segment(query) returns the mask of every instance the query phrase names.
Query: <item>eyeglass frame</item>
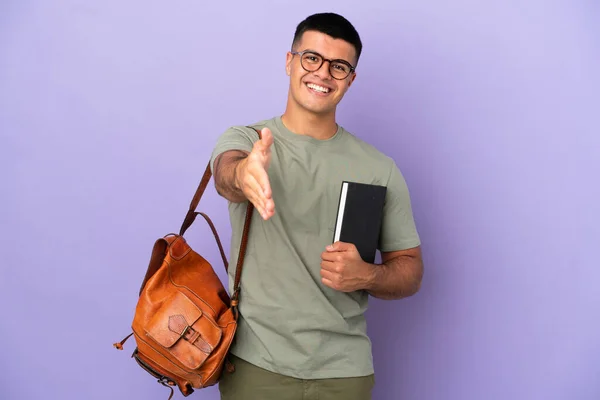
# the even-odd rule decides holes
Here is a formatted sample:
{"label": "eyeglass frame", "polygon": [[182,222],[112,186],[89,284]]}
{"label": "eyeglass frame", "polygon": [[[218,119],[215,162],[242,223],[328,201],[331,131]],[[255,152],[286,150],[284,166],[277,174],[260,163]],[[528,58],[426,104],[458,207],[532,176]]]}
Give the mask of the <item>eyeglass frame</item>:
{"label": "eyeglass frame", "polygon": [[[356,67],[351,65],[348,61],[341,59],[328,59],[323,56],[319,53],[315,51],[309,49],[300,52],[292,51],[289,52],[293,55],[300,55],[300,63],[303,69],[308,72],[314,72],[319,70],[323,65],[326,61],[329,62],[328,72],[333,79],[340,80],[345,80],[355,71]],[[315,70],[311,71],[305,68],[302,62],[302,56],[306,53],[310,53],[314,54],[318,56],[322,59],[321,64]],[[347,75],[343,78],[335,78],[331,72],[330,68],[332,62],[336,62],[341,63],[347,65],[350,69]]]}

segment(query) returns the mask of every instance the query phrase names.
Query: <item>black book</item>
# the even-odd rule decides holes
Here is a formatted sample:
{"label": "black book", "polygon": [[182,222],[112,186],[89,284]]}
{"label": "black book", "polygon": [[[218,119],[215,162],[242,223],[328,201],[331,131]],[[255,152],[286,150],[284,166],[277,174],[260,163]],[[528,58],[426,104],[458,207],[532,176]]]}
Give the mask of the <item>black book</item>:
{"label": "black book", "polygon": [[365,262],[374,263],[375,257],[380,236],[385,198],[387,189],[385,186],[343,181],[339,201],[333,242],[341,241],[354,244]]}

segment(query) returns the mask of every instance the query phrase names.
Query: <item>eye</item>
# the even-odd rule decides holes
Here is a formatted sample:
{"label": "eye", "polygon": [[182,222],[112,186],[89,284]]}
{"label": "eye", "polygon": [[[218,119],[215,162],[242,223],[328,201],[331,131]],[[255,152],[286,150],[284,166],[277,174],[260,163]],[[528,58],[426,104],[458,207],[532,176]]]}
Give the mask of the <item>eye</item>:
{"label": "eye", "polygon": [[347,65],[340,63],[334,63],[333,66],[333,68],[341,72],[343,72],[345,73],[349,71],[349,67]]}
{"label": "eye", "polygon": [[308,52],[304,54],[302,59],[306,62],[312,64],[318,64],[322,62],[322,57],[318,54],[312,52]]}

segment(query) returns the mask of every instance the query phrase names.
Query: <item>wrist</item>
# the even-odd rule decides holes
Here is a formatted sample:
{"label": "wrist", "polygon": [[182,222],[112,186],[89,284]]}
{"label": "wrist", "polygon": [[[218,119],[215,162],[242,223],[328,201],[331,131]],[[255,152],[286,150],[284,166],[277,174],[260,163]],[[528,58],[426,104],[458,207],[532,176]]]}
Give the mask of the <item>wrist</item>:
{"label": "wrist", "polygon": [[370,291],[376,288],[379,277],[382,271],[380,265],[371,264],[365,262],[365,290]]}

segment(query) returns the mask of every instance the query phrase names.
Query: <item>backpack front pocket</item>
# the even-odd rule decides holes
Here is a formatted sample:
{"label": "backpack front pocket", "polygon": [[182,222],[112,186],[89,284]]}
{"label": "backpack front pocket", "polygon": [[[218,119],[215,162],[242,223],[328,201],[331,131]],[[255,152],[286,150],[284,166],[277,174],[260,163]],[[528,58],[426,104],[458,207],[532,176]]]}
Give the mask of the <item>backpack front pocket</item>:
{"label": "backpack front pocket", "polygon": [[222,334],[221,328],[184,294],[178,291],[163,303],[149,323],[145,333],[173,355],[181,364],[190,369],[197,369],[204,363],[221,340]]}

